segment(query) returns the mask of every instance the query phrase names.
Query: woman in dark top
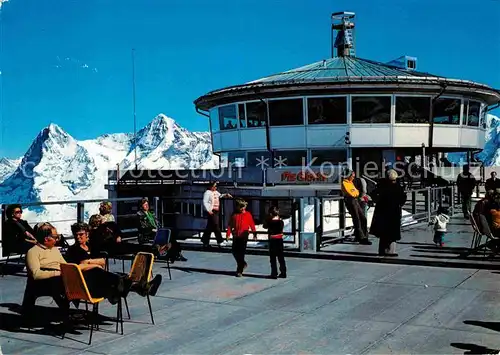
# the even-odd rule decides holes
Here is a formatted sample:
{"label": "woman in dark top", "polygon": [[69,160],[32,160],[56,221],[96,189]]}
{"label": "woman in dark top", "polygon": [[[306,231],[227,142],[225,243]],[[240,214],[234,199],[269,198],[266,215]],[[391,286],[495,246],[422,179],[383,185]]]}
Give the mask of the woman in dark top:
{"label": "woman in dark top", "polygon": [[380,181],[377,187],[372,194],[375,204],[375,209],[370,230],[370,234],[374,235],[379,238],[379,246],[378,251],[380,256],[395,257],[399,255],[395,252],[396,244],[401,238],[401,229],[402,207],[406,201],[406,193],[397,181],[398,175],[395,170],[391,169],[387,172],[387,178]]}
{"label": "woman in dark top", "polygon": [[7,206],[6,213],[8,219],[5,223],[2,237],[3,243],[4,254],[8,255],[16,253],[25,254],[31,247],[37,243],[35,237],[34,238],[35,233],[31,226],[26,221],[22,219],[22,210],[21,205],[17,204]]}
{"label": "woman in dark top", "polygon": [[73,263],[83,265],[88,264],[97,265],[103,268],[105,267],[105,259],[101,258],[92,258],[93,255],[89,246],[88,247],[89,235],[89,229],[87,225],[82,223],[76,223],[71,226],[73,236],[74,236],[76,243],[68,248],[66,253],[65,258],[69,263]]}
{"label": "woman in dark top", "polygon": [[[265,221],[263,227],[268,229],[271,272],[270,278],[274,279],[281,278],[286,278],[286,265],[284,255],[284,250],[283,235],[284,223],[279,216],[279,208],[273,205],[269,210],[269,216]],[[279,277],[277,271],[277,264],[276,259],[278,259],[280,266],[280,272]]]}

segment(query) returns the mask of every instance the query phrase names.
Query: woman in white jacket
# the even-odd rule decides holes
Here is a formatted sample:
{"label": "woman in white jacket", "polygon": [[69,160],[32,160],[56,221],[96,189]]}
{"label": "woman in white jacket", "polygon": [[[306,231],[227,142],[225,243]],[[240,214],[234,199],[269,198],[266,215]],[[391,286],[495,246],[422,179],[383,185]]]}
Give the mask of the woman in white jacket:
{"label": "woman in white jacket", "polygon": [[219,247],[221,247],[224,241],[223,239],[219,221],[219,217],[220,197],[227,197],[232,198],[231,194],[221,194],[217,189],[217,182],[211,182],[203,196],[203,204],[204,208],[207,213],[207,224],[201,239],[203,247],[207,248],[211,245],[209,243],[211,234],[214,233]]}

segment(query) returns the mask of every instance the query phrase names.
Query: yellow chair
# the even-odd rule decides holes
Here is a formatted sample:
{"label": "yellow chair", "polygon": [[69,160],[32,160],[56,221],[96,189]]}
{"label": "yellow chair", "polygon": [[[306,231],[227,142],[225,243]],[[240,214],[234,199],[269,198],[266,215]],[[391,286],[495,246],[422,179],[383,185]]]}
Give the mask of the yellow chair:
{"label": "yellow chair", "polygon": [[[142,252],[138,252],[135,257],[129,274],[129,279],[136,283],[140,283],[141,281],[144,283],[151,281],[154,261],[154,254],[150,253]],[[147,299],[152,322],[152,324],[155,324],[154,321],[150,298],[149,294],[146,295]],[[125,297],[124,299],[128,317],[130,320],[130,314],[128,306],[127,298]]]}
{"label": "yellow chair", "polygon": [[[90,326],[89,346],[91,344],[92,336],[94,328],[99,329],[98,318],[98,310],[100,302],[104,301],[104,298],[93,298],[89,291],[82,272],[78,265],[69,263],[65,264],[60,264],[61,270],[61,275],[65,289],[66,296],[68,301],[79,300],[93,305],[92,319]],[[121,323],[121,333],[123,336],[123,320],[121,306],[121,298],[117,308],[117,321],[116,330],[118,333],[118,324]]]}

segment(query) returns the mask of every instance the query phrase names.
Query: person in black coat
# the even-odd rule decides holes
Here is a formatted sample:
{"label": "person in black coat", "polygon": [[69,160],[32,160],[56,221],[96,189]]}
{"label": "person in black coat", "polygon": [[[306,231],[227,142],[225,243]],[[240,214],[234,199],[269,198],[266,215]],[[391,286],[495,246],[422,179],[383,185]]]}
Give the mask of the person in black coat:
{"label": "person in black coat", "polygon": [[27,221],[22,219],[22,207],[18,204],[12,204],[7,207],[6,210],[7,221],[5,221],[2,239],[3,243],[4,255],[17,253],[21,254],[25,254],[31,247],[37,243],[35,237],[34,238],[35,232],[34,231]]}
{"label": "person in black coat", "polygon": [[398,173],[394,170],[390,169],[387,173],[387,178],[380,181],[372,196],[376,204],[370,230],[370,234],[375,235],[379,240],[379,249],[378,251],[380,256],[398,256],[395,252],[396,241],[401,240],[401,229],[402,207],[406,201],[406,193],[397,181]]}

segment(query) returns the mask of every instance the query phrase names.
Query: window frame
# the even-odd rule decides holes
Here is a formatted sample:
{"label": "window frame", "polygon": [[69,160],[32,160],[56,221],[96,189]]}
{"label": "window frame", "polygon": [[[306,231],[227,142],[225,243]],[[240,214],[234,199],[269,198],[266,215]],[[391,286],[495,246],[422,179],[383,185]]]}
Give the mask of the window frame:
{"label": "window frame", "polygon": [[[432,96],[428,95],[408,94],[409,95],[403,94],[398,94],[394,95],[394,125],[410,125],[415,126],[429,125],[431,121],[430,121],[432,105]],[[398,122],[397,119],[397,100],[399,97],[404,98],[427,98],[429,102],[429,106],[428,119],[426,123],[418,122],[411,123],[409,122]]]}
{"label": "window frame", "polygon": [[[309,126],[309,125],[314,127],[322,125],[334,126],[347,125],[349,124],[351,111],[350,110],[350,95],[319,95],[317,96],[313,95],[304,97],[305,103],[304,108],[305,114],[304,119],[305,117],[305,125]],[[346,107],[345,112],[345,123],[311,123],[309,116],[309,100],[311,99],[315,100],[316,99],[335,99],[338,98],[344,98]]]}
{"label": "window frame", "polygon": [[[305,126],[306,121],[307,117],[305,116],[304,109],[304,102],[306,98],[306,96],[301,96],[297,97],[291,97],[275,98],[271,98],[267,100],[267,111],[268,109],[267,116],[268,121],[267,123],[269,127],[269,128],[290,127],[300,127]],[[271,111],[270,107],[272,102],[279,101],[286,101],[288,100],[294,100],[301,101],[302,111],[302,123],[300,124],[292,124],[272,125],[271,122]]]}
{"label": "window frame", "polygon": [[436,102],[432,107],[432,115],[431,119],[434,126],[435,125],[453,127],[457,127],[464,126],[463,121],[463,107],[466,99],[464,97],[448,96],[441,96],[435,101],[442,100],[456,100],[460,101],[460,108],[459,112],[458,123],[457,124],[451,123],[438,123],[434,121],[435,110],[435,106]]}
{"label": "window frame", "polygon": [[[237,130],[240,128],[239,127],[238,104],[236,103],[229,103],[231,104],[222,105],[218,107],[218,109],[219,115],[218,113],[219,121],[219,127],[220,131],[232,131]],[[236,123],[235,127],[227,128],[223,128],[223,120],[226,119],[222,117],[221,114],[222,109],[226,107],[230,107],[231,106],[235,108],[235,119]]]}
{"label": "window frame", "polygon": [[[382,125],[390,125],[394,124],[393,119],[394,115],[393,113],[394,99],[394,94],[353,94],[349,96],[349,104],[348,108],[349,112],[349,119],[348,121],[350,125],[369,126],[374,126],[378,127]],[[353,122],[354,110],[353,97],[386,97],[390,99],[389,112],[390,113],[389,118],[389,122],[378,123],[368,122]]]}

